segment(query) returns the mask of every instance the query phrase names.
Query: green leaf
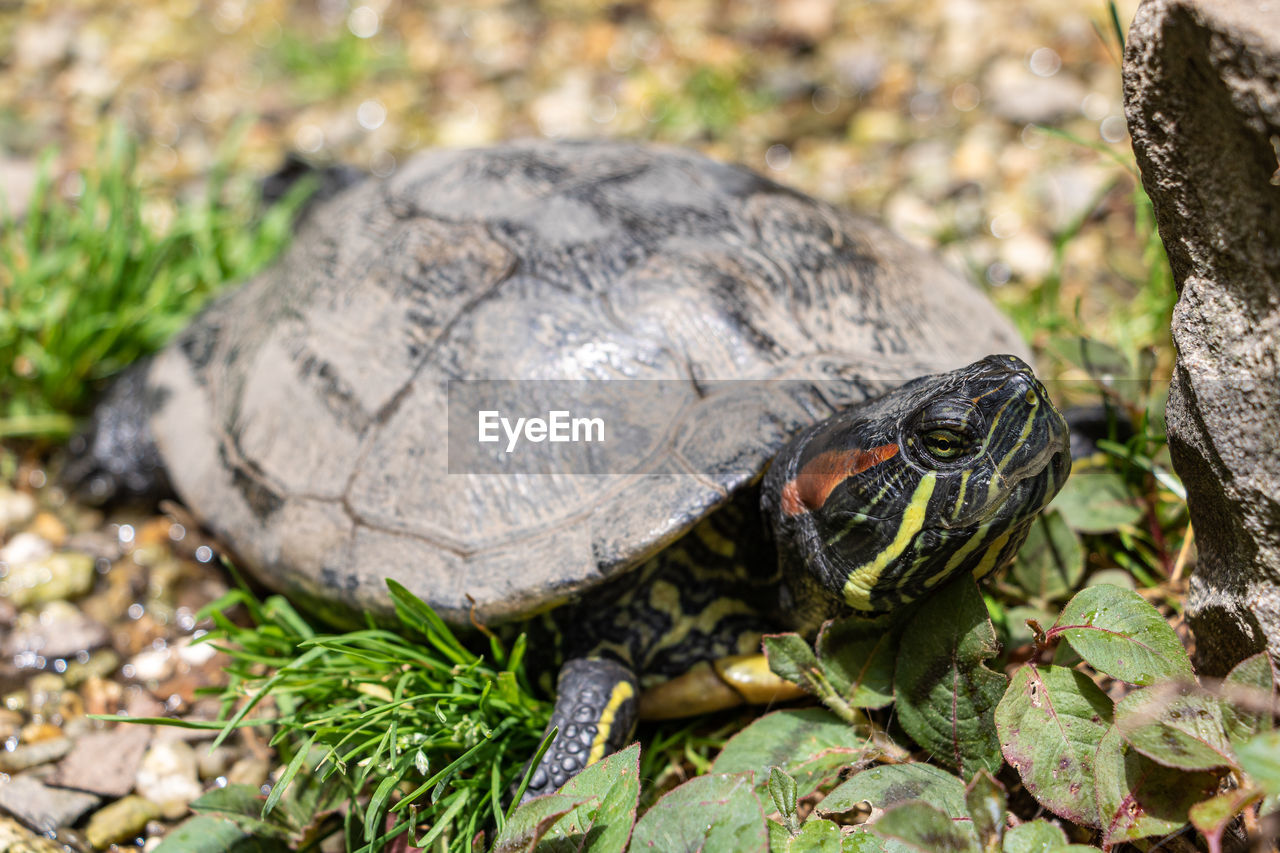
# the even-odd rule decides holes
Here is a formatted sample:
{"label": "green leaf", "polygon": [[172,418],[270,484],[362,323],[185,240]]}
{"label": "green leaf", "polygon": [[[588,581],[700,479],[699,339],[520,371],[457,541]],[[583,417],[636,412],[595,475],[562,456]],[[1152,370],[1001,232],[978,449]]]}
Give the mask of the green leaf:
{"label": "green leaf", "polygon": [[966,819],[954,819],[926,802],[916,801],[901,804],[889,809],[877,820],[868,826],[869,831],[886,840],[896,841],[919,853],[977,853],[978,849],[971,822]]}
{"label": "green leaf", "polygon": [[1259,789],[1249,786],[1225,791],[1209,799],[1193,805],[1189,810],[1189,817],[1191,824],[1208,838],[1220,838],[1223,831],[1230,822],[1247,807],[1262,799],[1264,793]]}
{"label": "green leaf", "polygon": [[980,770],[965,788],[965,807],[974,824],[975,831],[984,849],[993,850],[999,842],[1006,823],[1007,811],[1007,798],[1003,787],[987,770]]}
{"label": "green leaf", "polygon": [[1045,820],[1035,820],[1010,828],[1005,834],[1002,849],[1004,853],[1045,853],[1049,850],[1068,845],[1068,840],[1065,833],[1060,827]]}
{"label": "green leaf", "polygon": [[588,849],[605,853],[621,853],[625,848],[635,820],[639,796],[639,744],[633,745],[592,764],[566,782],[558,792],[522,803],[507,821],[498,836],[494,851],[533,851],[544,853],[555,851]]}
{"label": "green leaf", "polygon": [[366,838],[371,839],[377,837],[379,830],[385,821],[388,802],[393,791],[401,779],[401,775],[394,773],[383,778],[378,785],[365,808],[364,832]]}
{"label": "green leaf", "polygon": [[1120,680],[1139,685],[1148,685],[1158,680],[1173,678],[1192,680],[1194,676],[1187,653],[1173,630],[1153,607],[1134,592],[1105,584],[1086,588],[1071,599],[1055,625],[1047,633],[1048,639],[1061,636],[1094,668]]}
{"label": "green leaf", "polygon": [[493,853],[535,853],[541,840],[560,819],[574,810],[580,803],[575,801],[573,797],[556,793],[538,797],[521,804],[505,822],[495,841]]}
{"label": "green leaf", "polygon": [[639,851],[648,849],[670,853],[728,851],[767,851],[769,842],[762,805],[755,793],[752,776],[748,773],[729,774],[713,773],[693,778],[666,794],[641,817],[633,832],[631,849]]}
{"label": "green leaf", "polygon": [[884,841],[867,831],[861,829],[843,835],[841,853],[886,853],[887,849]]}
{"label": "green leaf", "polygon": [[312,747],[315,743],[318,735],[313,733],[305,742],[297,746],[295,754],[281,775],[274,784],[263,806],[262,813],[263,818],[267,818],[279,802],[306,761]]}
{"label": "green leaf", "polygon": [[924,601],[903,632],[896,667],[895,680],[898,718],[904,730],[921,746],[966,778],[983,768],[996,772],[1003,765],[992,717],[1005,689],[1006,677],[987,668],[983,662],[995,657],[1000,649],[983,600],[972,575],[964,574]]}
{"label": "green leaf", "polygon": [[821,670],[833,688],[853,707],[870,708],[884,707],[893,701],[894,655],[895,651],[894,634],[882,621],[855,616],[829,622],[823,625],[815,644]]}
{"label": "green leaf", "polygon": [[1241,767],[1257,785],[1263,789],[1269,797],[1280,796],[1280,730],[1271,730],[1258,735],[1237,745],[1236,752]]}
{"label": "green leaf", "polygon": [[267,838],[256,838],[249,835],[248,831],[228,819],[206,815],[198,815],[185,821],[167,833],[152,853],[287,853],[290,849],[283,841]]}
{"label": "green leaf", "polygon": [[763,646],[771,671],[785,679],[799,685],[810,689],[813,673],[819,669],[818,662],[810,645],[796,633],[782,633],[763,637]]}
{"label": "green leaf", "polygon": [[795,780],[779,767],[775,766],[770,768],[768,779],[768,789],[775,808],[790,830],[794,831],[798,827],[796,814],[797,804],[797,786]]}
{"label": "green leaf", "polygon": [[1142,517],[1143,512],[1129,492],[1123,477],[1115,472],[1086,469],[1073,473],[1055,499],[1053,505],[1071,529],[1083,533],[1108,533],[1136,524]]}
{"label": "green leaf", "polygon": [[579,803],[551,826],[537,846],[537,850],[589,850],[601,853],[621,853],[625,848],[635,822],[639,796],[639,743],[592,764],[566,782],[558,793]]}
{"label": "green leaf", "polygon": [[1246,659],[1235,666],[1224,680],[1222,694],[1223,724],[1232,743],[1247,739],[1273,726],[1272,710],[1275,699],[1275,680],[1269,657],[1266,652],[1261,652]]}
{"label": "green leaf", "polygon": [[729,740],[712,764],[713,771],[719,773],[753,772],[757,790],[762,793],[768,783],[771,768],[776,766],[791,776],[797,786],[797,797],[804,797],[838,775],[841,770],[865,756],[872,747],[864,736],[824,708],[805,708],[776,711],[759,718]]}
{"label": "green leaf", "polygon": [[1159,685],[1134,691],[1124,698],[1115,708],[1115,727],[1127,741],[1146,756],[1166,766],[1188,770],[1205,770],[1235,764],[1235,758],[1223,727],[1221,704],[1217,698],[1190,686]]}
{"label": "green leaf", "polygon": [[919,800],[929,803],[953,818],[968,818],[964,784],[959,778],[935,766],[920,763],[875,766],[856,774],[829,793],[815,808],[819,814],[839,814],[851,810],[864,801],[869,802],[874,808],[887,809],[904,802]]}
{"label": "green leaf", "polygon": [[265,819],[262,814],[265,797],[255,785],[236,784],[213,789],[192,802],[189,807],[196,813],[216,816],[230,820],[247,832],[286,839],[295,827],[282,826],[277,819]]}
{"label": "green leaf", "polygon": [[1082,578],[1084,569],[1084,552],[1079,538],[1059,512],[1050,512],[1040,515],[1031,526],[1026,540],[1020,549],[1010,575],[1022,590],[1032,599],[1046,602],[1065,597],[1074,590]]}
{"label": "green leaf", "polygon": [[995,714],[995,722],[1006,759],[1019,773],[1028,791],[1044,806],[1057,815],[1084,825],[1099,827],[1101,821],[1094,802],[1094,755],[1110,724],[1112,715],[1111,701],[1083,672],[1063,667],[1025,665],[1017,671]]}
{"label": "green leaf", "polygon": [[1205,772],[1187,772],[1165,767],[1144,756],[1125,741],[1114,726],[1106,734],[1099,745],[1094,761],[1097,804],[1105,846],[1171,832],[1186,824],[1189,807],[1215,793],[1219,776]]}
{"label": "green leaf", "polygon": [[769,853],[842,853],[842,834],[839,826],[832,822],[818,818],[811,818],[804,823],[796,834],[792,835],[785,826],[775,821],[768,821],[769,841]]}

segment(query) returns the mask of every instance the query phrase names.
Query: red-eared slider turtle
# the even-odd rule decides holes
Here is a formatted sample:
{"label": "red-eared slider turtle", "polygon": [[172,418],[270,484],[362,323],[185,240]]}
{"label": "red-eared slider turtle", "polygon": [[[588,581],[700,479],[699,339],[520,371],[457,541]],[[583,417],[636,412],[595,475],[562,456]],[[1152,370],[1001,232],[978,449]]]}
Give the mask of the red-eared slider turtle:
{"label": "red-eared slider turtle", "polygon": [[[557,608],[565,655],[554,719],[561,733],[534,777],[534,793],[550,788],[629,737],[641,686],[681,683],[645,705],[660,714],[720,706],[753,693],[731,683],[755,670],[761,631],[791,626],[809,629],[840,611],[886,612],[962,572],[986,573],[1011,559],[1034,516],[1063,484],[1069,464],[1065,423],[1023,361],[987,353],[1021,350],[1016,333],[981,294],[935,260],[875,225],[747,171],[679,150],[607,142],[537,143],[423,154],[386,182],[363,182],[316,206],[281,263],[211,306],[151,362],[116,387],[83,444],[78,473],[99,491],[145,486],[142,469],[163,468],[185,505],[266,582],[296,595],[351,611],[388,609],[384,578],[395,578],[453,622],[510,620]],[[525,416],[573,406],[573,390],[633,388],[593,414],[612,424],[621,454],[600,468],[516,469],[503,447],[445,427],[460,411],[476,430],[467,380],[493,380],[504,409]]]}

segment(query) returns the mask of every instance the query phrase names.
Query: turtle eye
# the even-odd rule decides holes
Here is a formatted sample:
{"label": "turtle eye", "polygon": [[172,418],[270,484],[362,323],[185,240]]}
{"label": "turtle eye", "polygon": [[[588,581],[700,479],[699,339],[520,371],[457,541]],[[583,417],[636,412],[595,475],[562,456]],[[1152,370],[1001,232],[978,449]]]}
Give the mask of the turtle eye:
{"label": "turtle eye", "polygon": [[945,461],[955,459],[969,450],[969,443],[965,436],[951,429],[940,428],[927,431],[922,437],[922,441],[924,448],[929,455],[938,460]]}

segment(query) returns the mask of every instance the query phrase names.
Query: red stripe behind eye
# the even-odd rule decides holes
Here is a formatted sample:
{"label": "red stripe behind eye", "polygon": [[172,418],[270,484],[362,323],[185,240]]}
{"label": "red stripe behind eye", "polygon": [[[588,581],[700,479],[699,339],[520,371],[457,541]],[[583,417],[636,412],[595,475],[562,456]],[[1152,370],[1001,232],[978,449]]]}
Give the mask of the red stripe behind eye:
{"label": "red stripe behind eye", "polygon": [[786,483],[782,491],[781,502],[783,511],[792,516],[821,508],[833,490],[846,479],[888,460],[898,453],[899,447],[895,442],[866,450],[856,449],[825,452],[806,463],[794,479]]}

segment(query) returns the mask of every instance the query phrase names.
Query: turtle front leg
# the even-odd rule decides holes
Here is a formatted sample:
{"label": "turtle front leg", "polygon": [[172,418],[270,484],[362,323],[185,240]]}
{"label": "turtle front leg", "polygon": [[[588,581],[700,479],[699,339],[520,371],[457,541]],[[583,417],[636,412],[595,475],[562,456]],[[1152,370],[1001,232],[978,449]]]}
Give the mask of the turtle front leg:
{"label": "turtle front leg", "polygon": [[590,658],[578,658],[567,661],[559,675],[555,705],[547,731],[558,726],[558,734],[531,776],[523,800],[555,791],[585,767],[622,748],[632,736],[637,718],[638,695],[636,676],[629,668],[613,660]]}

